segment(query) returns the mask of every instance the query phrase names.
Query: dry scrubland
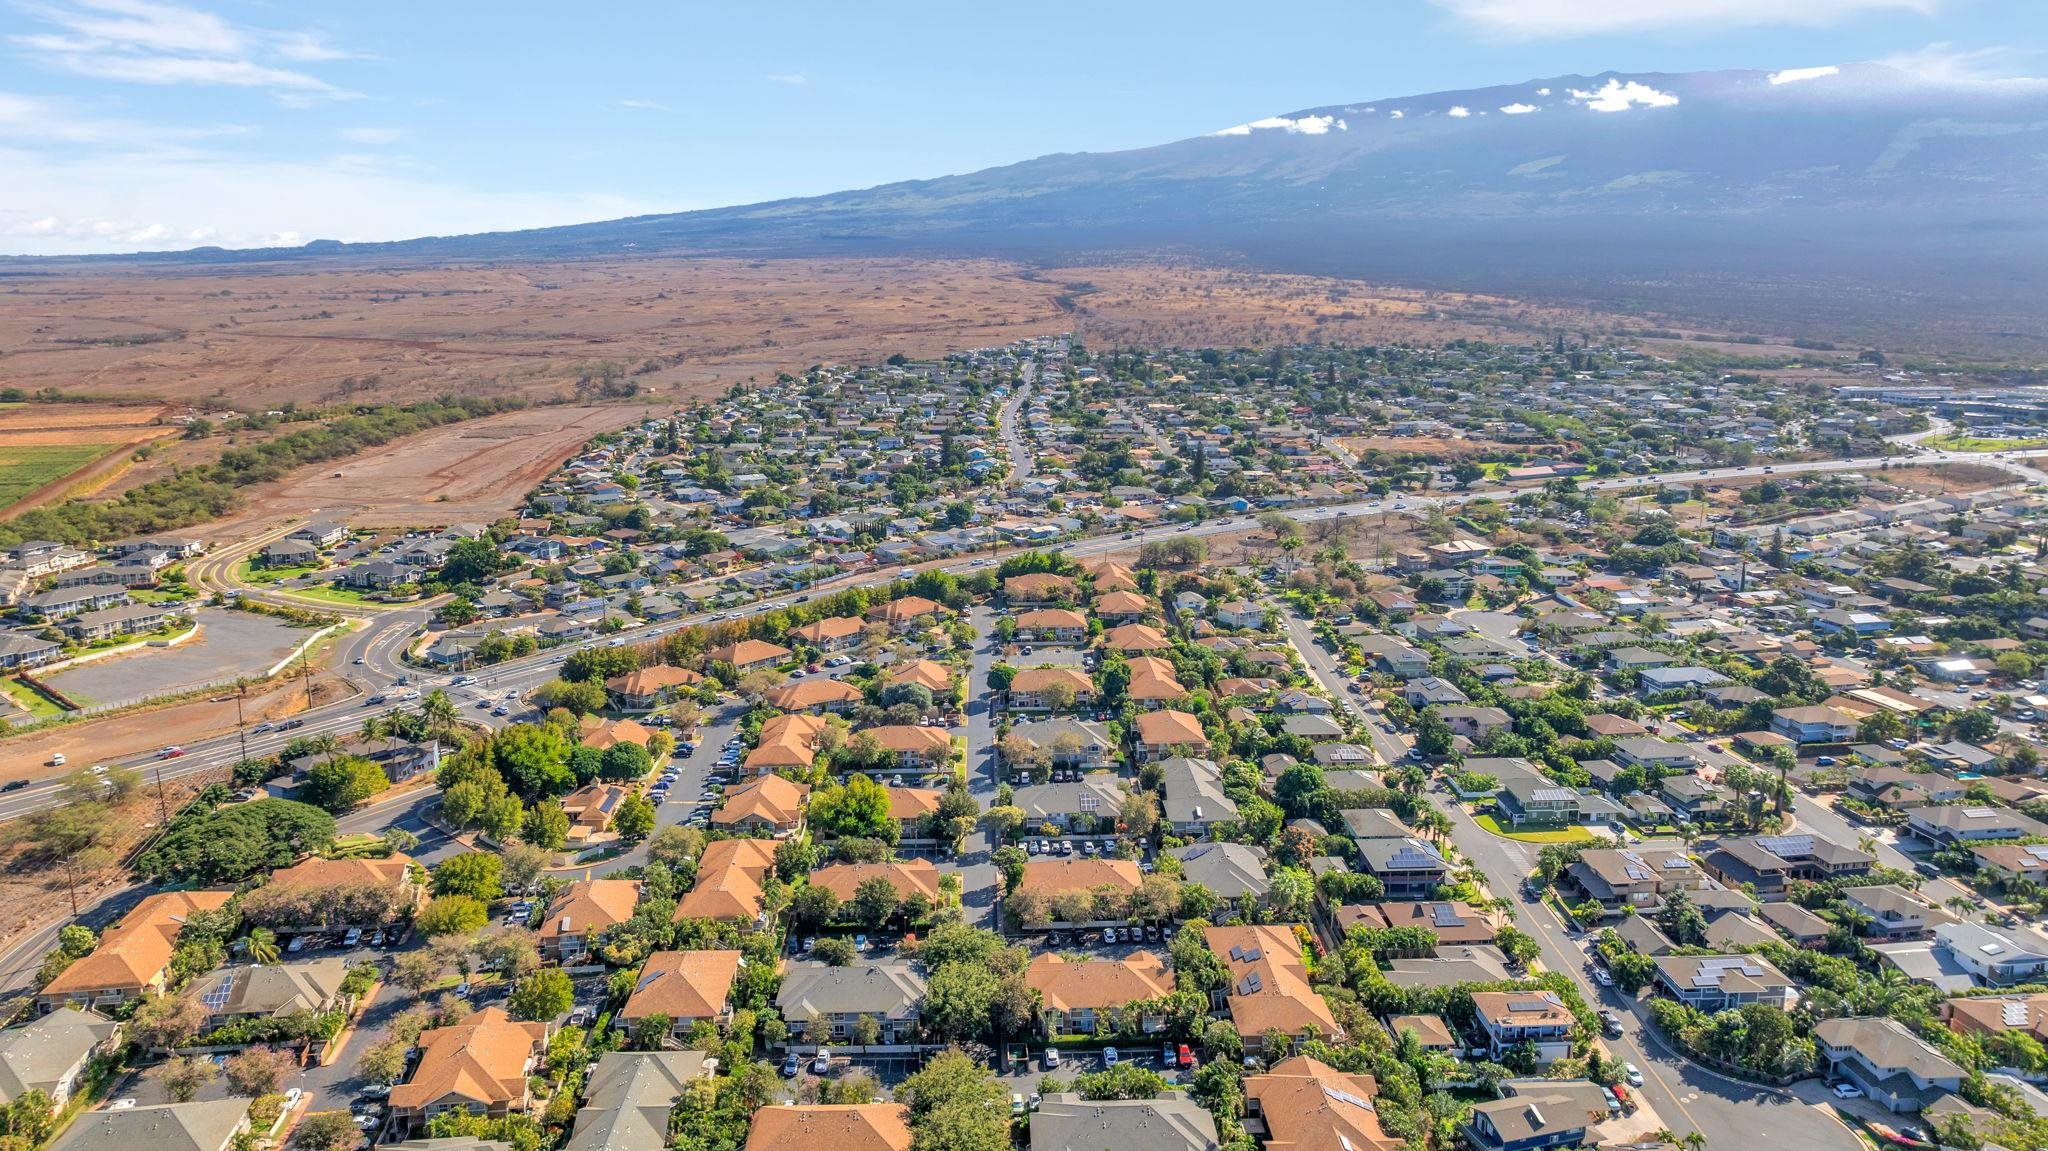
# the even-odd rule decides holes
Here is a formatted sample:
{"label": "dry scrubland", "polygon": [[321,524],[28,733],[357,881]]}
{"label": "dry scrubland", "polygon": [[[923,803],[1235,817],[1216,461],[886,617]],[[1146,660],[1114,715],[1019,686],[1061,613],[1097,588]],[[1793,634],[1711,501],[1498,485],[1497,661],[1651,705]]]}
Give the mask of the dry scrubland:
{"label": "dry scrubland", "polygon": [[686,396],[822,361],[859,362],[898,353],[927,355],[1073,328],[1097,342],[1255,343],[1289,339],[1434,341],[1608,325],[1594,317],[1484,296],[1386,289],[1349,281],[1154,264],[1044,269],[988,260],[745,260],[648,258],[600,262],[417,268],[298,264],[199,270],[121,268],[25,272],[0,278],[0,385],[248,408],[358,398],[405,400],[447,392],[511,391],[535,396],[558,395],[597,363],[617,363],[656,396]]}

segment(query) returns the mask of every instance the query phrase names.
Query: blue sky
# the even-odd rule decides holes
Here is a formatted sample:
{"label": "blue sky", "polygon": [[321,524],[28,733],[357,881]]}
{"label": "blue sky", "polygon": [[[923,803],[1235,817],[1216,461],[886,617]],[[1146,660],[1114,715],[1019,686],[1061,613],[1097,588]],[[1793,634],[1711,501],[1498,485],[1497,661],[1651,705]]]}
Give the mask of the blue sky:
{"label": "blue sky", "polygon": [[1057,151],[1111,150],[1167,141],[1302,108],[1577,73],[1797,67],[1881,58],[1960,78],[2048,74],[2048,5],[2038,0],[1347,0],[1271,4],[1045,0],[1029,5],[894,2],[592,3],[409,1],[0,0],[0,252],[45,254],[413,236],[539,225],[752,201],[965,171]]}

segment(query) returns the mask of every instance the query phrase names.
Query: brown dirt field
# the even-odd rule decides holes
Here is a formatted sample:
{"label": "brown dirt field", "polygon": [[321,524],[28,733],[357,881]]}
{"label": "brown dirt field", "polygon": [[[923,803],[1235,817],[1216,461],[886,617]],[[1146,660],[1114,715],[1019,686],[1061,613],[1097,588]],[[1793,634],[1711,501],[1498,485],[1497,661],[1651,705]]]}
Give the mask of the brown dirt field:
{"label": "brown dirt field", "polygon": [[1385,289],[1358,282],[1158,264],[1040,270],[995,260],[826,259],[757,260],[646,257],[626,260],[439,268],[303,265],[169,271],[120,266],[13,280],[0,290],[0,384],[99,396],[140,396],[257,411],[290,400],[407,399],[444,392],[562,395],[593,364],[616,361],[664,403],[821,362],[863,362],[898,353],[925,355],[1072,330],[1095,342],[1525,338],[1592,317],[1493,297]]}
{"label": "brown dirt field", "polygon": [[133,428],[156,423],[170,415],[170,409],[163,405],[122,405],[29,403],[19,407],[0,407],[0,436],[60,429],[103,428]]}
{"label": "brown dirt field", "polygon": [[1929,494],[1960,494],[2009,485],[2017,482],[2017,477],[2001,469],[1986,465],[1962,463],[1930,466],[1896,467],[1879,473],[1880,478],[1903,488]]}
{"label": "brown dirt field", "polygon": [[[438,527],[457,522],[489,522],[516,508],[524,495],[593,437],[639,419],[650,410],[642,405],[618,405],[581,407],[540,407],[439,428],[362,455],[304,469],[282,481],[254,490],[237,521],[318,514],[362,527]],[[228,538],[221,528],[199,529],[214,538]]]}

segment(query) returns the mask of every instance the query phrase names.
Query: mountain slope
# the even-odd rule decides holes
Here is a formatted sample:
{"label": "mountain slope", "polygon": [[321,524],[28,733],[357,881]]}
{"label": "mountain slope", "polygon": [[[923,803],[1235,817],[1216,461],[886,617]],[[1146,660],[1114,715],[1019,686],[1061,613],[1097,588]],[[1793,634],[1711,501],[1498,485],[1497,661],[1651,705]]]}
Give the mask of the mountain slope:
{"label": "mountain slope", "polygon": [[1562,292],[1656,305],[1664,296],[1764,291],[1763,309],[1822,280],[1836,285],[1810,308],[1854,308],[1860,295],[1889,299],[1886,309],[1940,307],[1976,313],[1990,326],[2022,324],[2041,300],[2032,272],[2048,249],[2042,178],[2048,175],[2048,84],[1937,85],[1877,64],[1785,73],[1598,74],[1305,110],[1147,149],[1056,155],[973,173],[793,200],[529,231],[363,245],[316,244],[287,253],[183,253],[165,259],[246,260],[360,251],[420,258],[540,258],[677,251],[772,255],[857,252],[972,252],[1050,259],[1165,249],[1295,270],[1519,291]]}

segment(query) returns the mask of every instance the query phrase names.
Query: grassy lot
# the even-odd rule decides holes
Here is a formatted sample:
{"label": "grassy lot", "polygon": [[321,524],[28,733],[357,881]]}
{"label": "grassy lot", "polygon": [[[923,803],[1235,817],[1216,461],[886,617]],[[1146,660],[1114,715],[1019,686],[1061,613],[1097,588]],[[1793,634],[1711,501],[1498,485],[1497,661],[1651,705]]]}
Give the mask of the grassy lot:
{"label": "grassy lot", "polygon": [[0,445],[0,508],[8,507],[35,490],[80,470],[114,450],[117,444],[42,445]]}
{"label": "grassy lot", "polygon": [[369,600],[363,593],[353,590],[328,586],[281,589],[282,594],[293,597],[325,602],[365,606],[384,606],[376,602]]}
{"label": "grassy lot", "polygon": [[65,710],[53,701],[17,679],[0,679],[0,691],[37,720],[65,715]]}
{"label": "grassy lot", "polygon": [[278,567],[265,567],[252,558],[243,560],[236,568],[236,577],[241,582],[254,585],[274,584],[319,572],[324,566],[319,564]]}
{"label": "grassy lot", "polygon": [[1931,437],[1922,442],[1926,447],[1936,450],[1971,452],[1996,452],[2048,446],[2048,438],[1996,438],[1951,434]]}
{"label": "grassy lot", "polygon": [[1481,814],[1474,817],[1476,823],[1484,830],[1496,835],[1525,842],[1546,844],[1553,843],[1566,843],[1594,839],[1594,835],[1584,827],[1576,825],[1552,830],[1526,831],[1509,830],[1501,826],[1495,817],[1489,814]]}

